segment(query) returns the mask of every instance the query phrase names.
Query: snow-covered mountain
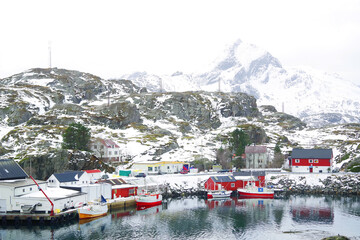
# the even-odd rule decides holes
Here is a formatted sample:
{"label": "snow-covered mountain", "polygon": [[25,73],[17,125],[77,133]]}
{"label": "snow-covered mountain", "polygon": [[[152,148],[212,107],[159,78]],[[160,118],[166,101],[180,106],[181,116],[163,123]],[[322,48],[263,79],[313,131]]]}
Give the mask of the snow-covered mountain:
{"label": "snow-covered mountain", "polygon": [[210,70],[201,74],[186,74],[179,72],[167,76],[150,75],[145,72],[123,75],[122,78],[133,81],[136,85],[147,88],[151,91],[157,91],[161,88],[165,91],[191,91],[198,90],[232,92],[244,92],[254,96],[257,100],[258,105],[274,105],[279,111],[284,108],[284,112],[298,117],[312,126],[321,126],[332,124],[355,122],[360,122],[360,87],[336,74],[323,73],[310,68],[284,68],[279,61],[268,52],[256,46],[238,40],[211,66]]}

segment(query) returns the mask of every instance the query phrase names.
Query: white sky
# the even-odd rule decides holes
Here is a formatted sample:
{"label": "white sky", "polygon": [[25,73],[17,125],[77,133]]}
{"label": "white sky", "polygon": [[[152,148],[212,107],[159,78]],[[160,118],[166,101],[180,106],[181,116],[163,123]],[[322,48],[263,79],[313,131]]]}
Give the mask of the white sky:
{"label": "white sky", "polygon": [[191,72],[200,72],[207,69],[212,62],[220,55],[228,45],[239,39],[256,45],[267,50],[285,66],[295,66],[302,65],[329,72],[336,72],[354,82],[360,83],[360,1],[356,0],[250,0],[246,1],[240,0],[112,0],[93,1],[89,0],[30,0],[0,0],[0,79],[31,68],[49,66],[48,44],[51,40],[52,52],[52,66],[88,72],[104,78],[114,77],[135,71],[145,71],[156,74],[170,74],[176,71]]}

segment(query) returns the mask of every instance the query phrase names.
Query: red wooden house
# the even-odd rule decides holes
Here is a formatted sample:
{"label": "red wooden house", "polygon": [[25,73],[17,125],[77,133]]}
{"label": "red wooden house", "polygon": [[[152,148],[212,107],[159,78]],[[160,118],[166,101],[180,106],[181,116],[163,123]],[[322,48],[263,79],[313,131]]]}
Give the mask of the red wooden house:
{"label": "red wooden house", "polygon": [[332,149],[293,149],[291,156],[289,160],[289,164],[293,172],[328,172],[332,170],[333,154]]}
{"label": "red wooden house", "polygon": [[126,183],[123,179],[119,178],[115,179],[111,179],[103,180],[99,180],[98,183],[104,183],[111,184],[112,186],[112,192],[111,196],[112,199],[122,197],[126,197],[133,196],[137,195],[137,186]]}
{"label": "red wooden house", "polygon": [[212,176],[206,181],[204,185],[206,190],[222,190],[233,191],[237,189],[236,180],[233,176]]}

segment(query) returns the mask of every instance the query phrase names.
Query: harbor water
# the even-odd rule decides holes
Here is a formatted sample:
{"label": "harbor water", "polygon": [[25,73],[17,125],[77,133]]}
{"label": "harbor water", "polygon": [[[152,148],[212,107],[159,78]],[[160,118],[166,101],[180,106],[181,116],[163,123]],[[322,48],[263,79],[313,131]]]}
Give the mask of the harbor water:
{"label": "harbor water", "polygon": [[160,239],[276,239],[319,239],[340,234],[353,239],[360,239],[360,197],[301,196],[293,196],[282,199],[238,199],[208,200],[197,198],[168,199],[161,205],[142,210],[134,208],[124,209],[109,213],[107,216],[86,222],[79,222],[75,221],[54,227],[46,226],[21,226],[17,228],[10,226],[0,227],[0,239],[37,239]]}

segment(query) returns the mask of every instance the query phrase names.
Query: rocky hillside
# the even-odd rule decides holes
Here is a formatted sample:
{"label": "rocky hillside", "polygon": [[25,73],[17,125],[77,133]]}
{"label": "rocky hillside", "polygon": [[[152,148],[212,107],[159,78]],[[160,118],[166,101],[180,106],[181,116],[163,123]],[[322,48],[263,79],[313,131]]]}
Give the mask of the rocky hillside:
{"label": "rocky hillside", "polygon": [[[34,69],[0,80],[1,103],[0,101],[0,158],[14,158],[21,161],[43,162],[53,159],[73,159],[74,154],[65,156],[61,151],[62,133],[70,123],[80,122],[90,128],[93,137],[109,138],[120,145],[124,157],[131,162],[146,160],[169,160],[192,161],[199,158],[215,159],[215,151],[223,145],[223,141],[235,128],[240,128],[248,133],[253,143],[267,145],[271,150],[278,141],[284,154],[295,146],[300,147],[333,147],[337,162],[341,165],[350,161],[359,155],[359,144],[357,132],[360,128],[357,124],[349,125],[340,125],[326,128],[310,129],[299,118],[277,111],[273,106],[267,105],[258,107],[254,97],[244,93],[199,92],[168,92],[164,93],[148,92],[145,88],[141,88],[126,80],[105,80],[90,74],[56,68],[52,69]],[[57,161],[52,161],[54,165],[64,167]],[[83,159],[91,159],[89,152]],[[53,167],[47,167],[49,173]],[[73,169],[73,165],[67,167]]]}

